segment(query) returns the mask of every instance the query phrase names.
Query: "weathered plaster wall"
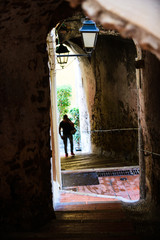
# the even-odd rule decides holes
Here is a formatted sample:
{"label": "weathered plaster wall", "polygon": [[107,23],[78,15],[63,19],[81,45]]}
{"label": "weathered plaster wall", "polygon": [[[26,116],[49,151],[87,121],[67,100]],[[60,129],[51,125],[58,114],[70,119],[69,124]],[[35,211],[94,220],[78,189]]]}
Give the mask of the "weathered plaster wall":
{"label": "weathered plaster wall", "polygon": [[51,185],[51,172],[50,159],[51,155],[50,148],[50,103],[48,57],[46,49],[46,38],[50,28],[55,26],[59,19],[72,14],[73,10],[71,10],[67,3],[58,8],[62,1],[14,1],[10,0],[8,1],[1,1],[0,6],[1,19],[0,24],[0,116],[0,153],[1,159],[0,163],[1,175],[0,182],[1,186],[0,197],[1,226],[7,225],[8,229],[12,225],[17,227],[30,228],[39,225],[53,216]]}
{"label": "weathered plaster wall", "polygon": [[160,104],[160,82],[159,84],[160,76],[160,62],[155,56],[148,52],[145,52],[144,56],[145,64],[143,71],[143,75],[140,92],[140,97],[141,113],[140,111],[142,130],[143,128],[143,137],[144,145],[142,150],[147,150],[144,153],[145,164],[146,180],[146,190],[147,198],[154,202],[154,206],[160,205],[160,178],[159,180],[160,172],[160,131],[159,123],[160,121],[160,112],[159,108]]}
{"label": "weathered plaster wall", "polygon": [[[117,36],[99,36],[98,39],[97,46],[91,61],[91,65],[95,76],[95,85],[96,91],[94,99],[94,105],[92,108],[91,122],[92,138],[92,143],[93,151],[102,153],[107,156],[119,158],[123,161],[132,160],[137,160],[137,130],[118,131],[108,132],[102,130],[137,128],[137,94],[135,70],[134,61],[135,61],[136,51],[134,44],[131,40],[124,40]],[[98,132],[93,132],[96,130],[101,130]]]}
{"label": "weathered plaster wall", "polygon": [[[138,140],[138,134],[137,127],[138,129],[137,114],[137,91],[135,69],[136,48],[132,40],[125,40],[118,36],[106,35],[100,35],[95,50],[92,55],[91,59],[83,57],[79,58],[82,78],[82,86],[85,92],[90,120],[91,132],[91,137],[92,151],[96,153],[100,153],[114,159],[115,157],[124,162],[128,160],[138,164],[137,148]],[[84,53],[78,47],[78,46],[72,43],[72,44],[78,53]],[[129,129],[130,130],[113,131],[106,132],[106,130],[117,129]]]}
{"label": "weathered plaster wall", "polygon": [[[82,150],[86,149],[86,152],[91,152],[91,145],[90,136],[91,132],[90,131],[90,127],[91,121],[90,121],[92,114],[92,110],[94,105],[94,101],[96,90],[96,84],[95,77],[93,69],[91,65],[91,58],[85,57],[78,57],[81,79],[80,88],[78,89],[79,93],[79,103],[81,131],[81,140],[82,148],[85,144],[86,145]],[[69,41],[70,46],[76,55],[77,54],[85,54],[85,53],[79,45],[80,45],[81,39],[79,38],[75,38],[71,40],[73,41]]]}

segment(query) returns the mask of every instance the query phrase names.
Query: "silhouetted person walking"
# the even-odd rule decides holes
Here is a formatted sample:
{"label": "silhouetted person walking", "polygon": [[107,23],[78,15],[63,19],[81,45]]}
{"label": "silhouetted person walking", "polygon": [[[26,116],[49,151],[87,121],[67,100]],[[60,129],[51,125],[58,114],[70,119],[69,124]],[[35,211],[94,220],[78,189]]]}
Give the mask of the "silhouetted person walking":
{"label": "silhouetted person walking", "polygon": [[[66,157],[68,157],[67,144],[67,139],[69,139],[70,143],[71,155],[73,156],[75,155],[73,151],[73,138],[72,133],[71,133],[74,128],[74,123],[69,119],[67,115],[65,115],[64,114],[63,119],[60,123],[59,128],[59,133],[62,139],[63,139],[65,154]],[[63,134],[62,136],[61,129],[63,129]]]}

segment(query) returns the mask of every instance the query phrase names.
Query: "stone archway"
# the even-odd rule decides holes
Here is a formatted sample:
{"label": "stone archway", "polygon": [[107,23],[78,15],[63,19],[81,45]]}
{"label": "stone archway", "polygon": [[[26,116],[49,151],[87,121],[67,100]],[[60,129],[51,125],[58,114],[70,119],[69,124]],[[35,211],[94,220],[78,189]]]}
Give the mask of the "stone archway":
{"label": "stone archway", "polygon": [[[114,35],[107,35],[103,42],[102,38],[99,45],[103,48],[103,55],[101,50],[96,52],[94,56],[88,61],[87,59],[81,60],[82,69],[83,73],[83,84],[85,87],[88,99],[88,104],[91,121],[92,123],[101,122],[101,114],[98,119],[94,110],[97,106],[95,100],[95,96],[98,88],[103,93],[101,97],[102,99],[108,95],[112,95],[112,97],[108,102],[112,99],[113,103],[111,108],[109,108],[113,110],[115,108],[114,103],[119,103],[121,98],[121,106],[123,102],[123,104],[129,106],[129,109],[125,116],[118,113],[119,119],[117,117],[115,121],[113,116],[112,116],[112,124],[124,123],[128,125],[130,129],[127,129],[125,125],[117,128],[118,135],[121,130],[134,131],[138,129],[136,123],[137,125],[137,107],[136,103],[137,99],[136,87],[135,70],[134,62],[136,54],[135,46],[131,40],[124,40],[120,38],[118,34],[112,33]],[[114,159],[115,155],[116,154],[122,157],[131,158],[137,154],[137,144],[138,140],[137,133],[134,135],[129,133],[127,136],[124,134],[120,141],[125,138],[128,140],[131,139],[135,139],[136,144],[133,142],[129,143],[128,141],[124,149],[115,149],[112,156],[110,153],[112,149],[107,149],[110,155],[109,157]],[[106,140],[103,138],[98,141],[103,148],[103,152],[105,149]],[[124,156],[124,153],[129,145],[131,147],[129,150],[131,155],[129,157],[128,155]],[[106,143],[111,142],[110,147],[112,147],[114,139],[120,136],[116,135]],[[117,84],[119,86],[114,97],[111,90],[115,88]],[[108,78],[104,73],[105,68],[110,72],[110,76]],[[106,122],[102,129],[98,129],[92,128],[93,133],[96,130],[102,132],[105,127]],[[79,47],[70,41],[70,45],[76,49]],[[106,85],[105,80],[109,86],[110,81],[111,82],[111,86],[107,88],[107,92],[105,87]],[[98,104],[99,108],[101,108],[101,99],[99,99]],[[105,114],[105,106],[103,106],[102,113]],[[112,133],[114,129],[107,129],[107,131]],[[132,117],[130,119],[126,120],[126,116]],[[131,91],[127,90],[129,85]],[[94,113],[95,119],[91,117]],[[136,146],[133,150],[133,143]],[[107,115],[113,115],[112,112]],[[117,148],[118,148],[120,144],[117,144]],[[106,53],[107,53],[107,57],[105,58]],[[94,124],[92,127],[96,127]],[[105,44],[107,46],[105,49]],[[107,62],[109,66],[105,63]],[[115,109],[113,112],[115,113]],[[119,121],[117,122],[117,118]]]}

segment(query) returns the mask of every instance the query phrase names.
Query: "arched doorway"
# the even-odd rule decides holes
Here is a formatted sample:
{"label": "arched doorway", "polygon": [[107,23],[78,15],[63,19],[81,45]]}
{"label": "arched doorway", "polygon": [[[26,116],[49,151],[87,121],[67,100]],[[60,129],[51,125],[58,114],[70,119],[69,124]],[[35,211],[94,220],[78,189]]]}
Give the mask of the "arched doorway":
{"label": "arched doorway", "polygon": [[[83,85],[86,85],[85,91],[88,98],[88,105],[91,122],[92,146],[92,151],[105,156],[106,160],[110,159],[113,165],[116,158],[120,161],[122,161],[121,166],[134,165],[134,160],[138,161],[137,151],[138,135],[137,108],[137,95],[134,61],[136,55],[136,51],[133,42],[129,40],[124,40],[116,35],[115,38],[112,36],[106,36],[104,42],[108,41],[106,50],[107,56],[102,54],[101,50],[94,55],[94,61],[91,60],[88,65],[88,60],[80,60],[81,70],[83,73]],[[103,46],[104,51],[103,39],[101,37],[99,46]],[[101,63],[101,58],[103,56],[103,60]],[[92,77],[90,73],[94,74],[92,79]],[[114,144],[115,138],[116,140],[116,144]],[[128,164],[129,160],[132,164]]]}

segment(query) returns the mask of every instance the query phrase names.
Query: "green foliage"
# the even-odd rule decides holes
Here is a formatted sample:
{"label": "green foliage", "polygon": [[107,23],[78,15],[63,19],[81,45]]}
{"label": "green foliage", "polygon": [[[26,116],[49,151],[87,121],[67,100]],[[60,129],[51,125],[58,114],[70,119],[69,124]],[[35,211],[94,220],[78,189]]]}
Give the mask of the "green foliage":
{"label": "green foliage", "polygon": [[77,108],[72,108],[70,111],[71,118],[70,119],[74,122],[74,126],[76,129],[77,130],[73,137],[78,146],[80,145],[80,124],[79,113],[79,109]]}
{"label": "green foliage", "polygon": [[60,120],[64,118],[62,117],[66,114],[69,114],[69,118],[74,122],[74,125],[77,131],[76,132],[73,136],[74,140],[77,144],[79,147],[80,145],[80,124],[79,113],[79,109],[77,108],[73,108],[69,111],[71,104],[71,102],[72,90],[70,86],[61,86],[57,88],[57,103],[58,107],[59,115]]}
{"label": "green foliage", "polygon": [[63,115],[67,114],[69,112],[69,108],[71,104],[71,100],[70,99],[72,95],[72,90],[70,86],[61,86],[57,88],[57,102],[59,114],[60,119],[63,119]]}
{"label": "green foliage", "polygon": [[72,108],[70,111],[71,116],[71,120],[74,121],[74,125],[77,127],[78,127],[80,123],[79,120],[79,109],[77,108]]}

